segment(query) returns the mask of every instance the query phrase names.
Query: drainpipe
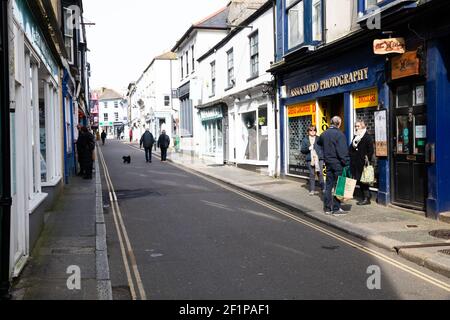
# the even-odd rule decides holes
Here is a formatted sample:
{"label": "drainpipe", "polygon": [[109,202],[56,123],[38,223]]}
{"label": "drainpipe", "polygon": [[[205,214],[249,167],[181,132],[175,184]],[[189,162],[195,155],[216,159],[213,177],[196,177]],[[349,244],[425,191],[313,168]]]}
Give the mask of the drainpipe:
{"label": "drainpipe", "polygon": [[0,204],[0,292],[0,299],[10,299],[9,291],[10,287],[10,246],[11,208],[12,204],[11,191],[11,174],[10,166],[11,160],[10,147],[10,113],[9,109],[10,105],[9,86],[9,62],[8,13],[8,0],[0,0],[1,10],[1,42],[2,50],[0,54],[0,75],[1,79],[0,88],[0,130],[1,134],[0,141],[0,149],[2,156],[0,160],[1,183],[0,188],[1,193]]}
{"label": "drainpipe", "polygon": [[76,155],[75,151],[76,151],[75,147],[75,143],[74,139],[75,135],[74,130],[74,106],[73,97],[70,97],[70,107],[71,115],[70,113],[71,129],[71,136],[72,152],[73,168],[73,172],[76,176],[77,172],[77,168]]}
{"label": "drainpipe", "polygon": [[67,77],[66,72],[64,69],[63,84],[63,90],[62,88],[63,94],[62,104],[63,112],[63,116],[64,136],[64,153],[63,151],[64,157],[64,170],[65,184],[69,183],[68,163],[67,146],[67,136],[68,136],[66,120],[66,106],[67,86]]}
{"label": "drainpipe", "polygon": [[[280,173],[278,169],[279,165],[279,136],[278,132],[279,128],[278,121],[278,96],[279,98],[278,91],[278,78],[275,74],[274,78],[273,89],[274,90],[273,101],[275,128],[274,126],[275,142],[275,169],[274,176],[275,178],[280,176]],[[275,62],[277,56],[277,27],[276,29],[277,23],[276,7],[277,5],[276,0],[273,0],[273,40],[274,38],[273,44],[274,52],[273,57]]]}

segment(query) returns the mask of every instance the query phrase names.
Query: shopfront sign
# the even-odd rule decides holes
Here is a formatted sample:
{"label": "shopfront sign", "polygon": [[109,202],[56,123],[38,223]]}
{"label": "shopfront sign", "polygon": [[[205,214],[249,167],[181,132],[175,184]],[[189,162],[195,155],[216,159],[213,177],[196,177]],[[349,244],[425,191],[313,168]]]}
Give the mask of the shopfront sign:
{"label": "shopfront sign", "polygon": [[293,88],[289,90],[290,97],[294,97],[301,96],[325,90],[343,86],[363,81],[369,80],[369,68],[364,68],[355,71],[339,75],[308,84],[299,87]]}
{"label": "shopfront sign", "polygon": [[113,126],[113,122],[100,122],[100,126]]}
{"label": "shopfront sign", "polygon": [[316,113],[316,102],[314,101],[312,102],[297,104],[288,107],[288,117],[290,118],[308,116],[312,115]]}
{"label": "shopfront sign", "polygon": [[377,107],[378,105],[378,91],[376,88],[372,88],[374,89],[370,89],[356,92],[353,93],[354,107],[354,109],[360,109],[373,107]]}
{"label": "shopfront sign", "polygon": [[223,117],[222,108],[220,107],[215,107],[211,108],[208,108],[200,111],[200,118],[202,122],[207,121],[222,119]]}
{"label": "shopfront sign", "polygon": [[406,47],[404,38],[391,38],[389,39],[380,39],[374,40],[373,46],[375,54],[382,55],[393,53],[398,53],[402,54],[405,53],[405,49]]}
{"label": "shopfront sign", "polygon": [[409,51],[399,56],[392,58],[391,62],[392,64],[392,80],[393,80],[420,74],[420,60],[417,55],[417,51]]}

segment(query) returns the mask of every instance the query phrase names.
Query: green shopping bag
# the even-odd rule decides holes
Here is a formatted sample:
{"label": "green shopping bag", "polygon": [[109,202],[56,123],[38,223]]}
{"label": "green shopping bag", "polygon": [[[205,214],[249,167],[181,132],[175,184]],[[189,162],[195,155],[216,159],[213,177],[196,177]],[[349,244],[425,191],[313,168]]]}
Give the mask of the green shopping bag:
{"label": "green shopping bag", "polygon": [[341,176],[338,177],[337,185],[336,186],[334,196],[341,201],[347,201],[353,199],[354,191],[355,190],[357,181],[354,179],[350,178],[349,168],[345,167]]}

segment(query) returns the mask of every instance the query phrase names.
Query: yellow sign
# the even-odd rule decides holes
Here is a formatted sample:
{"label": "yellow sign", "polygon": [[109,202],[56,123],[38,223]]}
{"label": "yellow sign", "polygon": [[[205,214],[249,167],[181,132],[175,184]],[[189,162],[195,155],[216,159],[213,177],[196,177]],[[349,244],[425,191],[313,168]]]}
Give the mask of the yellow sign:
{"label": "yellow sign", "polygon": [[304,103],[293,105],[288,107],[288,117],[291,118],[299,117],[308,116],[314,115],[315,118],[316,110],[316,103],[317,102],[313,101],[312,102]]}
{"label": "yellow sign", "polygon": [[367,108],[374,107],[378,106],[378,92],[376,88],[373,89],[365,90],[353,93],[354,104],[354,108],[357,109]]}

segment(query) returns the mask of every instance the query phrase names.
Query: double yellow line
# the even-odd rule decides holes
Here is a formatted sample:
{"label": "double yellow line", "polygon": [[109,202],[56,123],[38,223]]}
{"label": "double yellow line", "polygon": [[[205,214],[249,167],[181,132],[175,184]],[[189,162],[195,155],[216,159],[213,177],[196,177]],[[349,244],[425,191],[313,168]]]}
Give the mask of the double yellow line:
{"label": "double yellow line", "polygon": [[308,221],[270,204],[246,193],[240,191],[223,183],[214,180],[185,167],[169,161],[171,165],[221,187],[269,209],[283,216],[300,223],[350,246],[369,255],[377,258],[397,268],[439,288],[447,292],[450,292],[450,284],[435,278],[417,270],[394,259],[377,251],[353,241],[336,233]]}
{"label": "double yellow line", "polygon": [[[115,225],[119,240],[124,265],[131,294],[133,300],[146,300],[146,294],[138,268],[136,260],[121,213],[116,195],[103,154],[100,148],[97,148],[100,156],[99,156],[104,172],[105,179],[107,184],[112,211]],[[137,292],[135,291],[137,286]]]}

